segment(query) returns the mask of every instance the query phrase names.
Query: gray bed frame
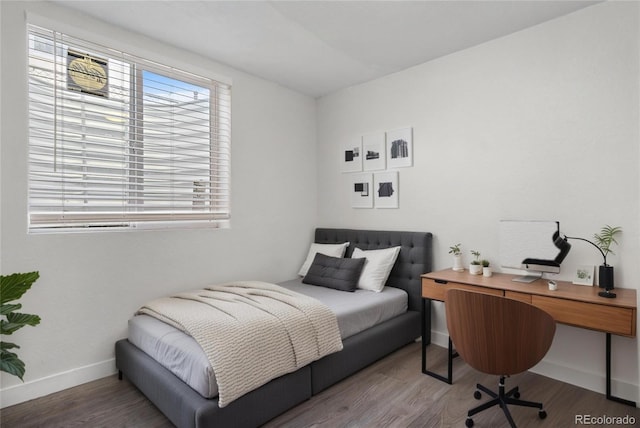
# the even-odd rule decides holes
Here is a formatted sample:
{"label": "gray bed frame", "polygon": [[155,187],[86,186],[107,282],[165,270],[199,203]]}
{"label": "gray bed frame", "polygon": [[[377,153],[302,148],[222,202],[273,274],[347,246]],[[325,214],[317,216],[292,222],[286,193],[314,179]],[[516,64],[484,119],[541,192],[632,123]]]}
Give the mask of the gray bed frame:
{"label": "gray bed frame", "polygon": [[315,230],[315,243],[335,243],[350,242],[346,256],[350,256],[355,247],[367,250],[401,246],[400,252],[386,285],[404,289],[409,295],[407,312],[355,335],[343,341],[343,350],[325,357],[292,373],[282,376],[243,396],[223,408],[219,408],[217,398],[206,399],[126,339],[119,340],[115,345],[116,363],[120,378],[124,375],[179,428],[204,427],[256,427],[263,424],[343,379],[420,337],[423,328],[430,332],[430,313],[424,313],[425,325],[421,325],[421,274],[431,272],[432,248],[432,234],[427,232],[376,231],[367,230],[319,228]]}

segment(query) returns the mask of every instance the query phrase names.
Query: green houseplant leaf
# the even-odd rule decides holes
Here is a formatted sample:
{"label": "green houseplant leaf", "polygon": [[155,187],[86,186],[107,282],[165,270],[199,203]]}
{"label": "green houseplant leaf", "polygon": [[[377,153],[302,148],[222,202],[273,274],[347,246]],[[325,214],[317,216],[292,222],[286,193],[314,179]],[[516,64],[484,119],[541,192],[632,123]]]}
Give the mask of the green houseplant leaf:
{"label": "green houseplant leaf", "polygon": [[22,380],[25,372],[25,366],[23,362],[18,358],[17,354],[8,351],[5,349],[16,348],[20,347],[12,343],[4,342],[0,342],[1,347],[0,354],[0,370],[16,376]]}
{"label": "green houseplant leaf", "polygon": [[[0,275],[0,316],[4,317],[0,322],[0,335],[10,335],[24,326],[35,326],[39,324],[41,320],[38,315],[18,313],[16,311],[22,308],[22,304],[9,302],[20,299],[31,287],[34,282],[39,278],[39,272],[30,272],[28,273],[18,273],[6,276]],[[10,342],[0,341],[0,370],[16,376],[22,380],[25,372],[25,365],[23,361],[19,359],[17,354],[8,350],[11,349],[19,349],[19,346]]]}
{"label": "green houseplant leaf", "polygon": [[31,286],[39,277],[39,272],[30,272],[28,273],[17,273],[6,276],[0,276],[0,304],[4,304],[11,301],[20,299],[24,293],[29,290]]}
{"label": "green houseplant leaf", "polygon": [[39,316],[30,314],[25,314],[12,312],[12,313],[7,314],[7,320],[0,320],[0,334],[5,335],[9,335],[26,325],[35,326],[39,324],[41,320]]}
{"label": "green houseplant leaf", "polygon": [[622,232],[621,227],[614,227],[607,225],[602,227],[600,233],[594,234],[594,239],[597,245],[602,251],[605,257],[605,265],[606,263],[606,256],[610,253],[615,254],[611,249],[611,244],[618,244],[615,238],[617,234]]}
{"label": "green houseplant leaf", "polygon": [[22,305],[20,304],[2,304],[4,305],[0,305],[0,315],[6,315],[14,311],[21,309]]}

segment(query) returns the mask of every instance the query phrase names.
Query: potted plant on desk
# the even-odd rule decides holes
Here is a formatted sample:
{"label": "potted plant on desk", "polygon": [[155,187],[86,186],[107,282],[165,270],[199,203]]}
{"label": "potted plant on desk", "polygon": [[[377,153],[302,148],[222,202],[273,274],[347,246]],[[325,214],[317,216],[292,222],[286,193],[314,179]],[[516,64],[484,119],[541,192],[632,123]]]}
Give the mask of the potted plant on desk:
{"label": "potted plant on desk", "polygon": [[603,264],[599,268],[599,287],[604,288],[606,291],[598,293],[601,297],[613,298],[617,297],[615,293],[611,293],[610,290],[614,288],[613,266],[607,265],[607,256],[609,253],[614,254],[611,248],[612,244],[617,244],[615,237],[617,234],[622,232],[621,227],[612,227],[606,224],[599,233],[594,234],[595,243],[584,238],[576,237],[571,237],[565,236],[565,240],[570,239],[581,240],[587,242],[597,248],[603,256]]}
{"label": "potted plant on desk", "polygon": [[614,283],[613,266],[607,265],[607,255],[610,253],[615,254],[611,249],[611,244],[618,244],[614,236],[622,231],[621,227],[612,227],[607,225],[601,228],[600,233],[594,234],[594,239],[603,256],[603,264],[599,268],[599,286],[607,290],[614,289]]}
{"label": "potted plant on desk", "polygon": [[492,275],[492,267],[491,269],[489,260],[485,259],[484,258],[481,262],[482,268],[482,273],[484,277],[491,277]]}
{"label": "potted plant on desk", "polygon": [[460,272],[464,271],[464,268],[462,262],[461,250],[460,248],[461,244],[459,242],[458,244],[451,246],[448,253],[453,255],[453,265],[452,269],[455,271]]}
{"label": "potted plant on desk", "polygon": [[481,254],[479,251],[475,250],[471,250],[471,254],[475,257],[474,258],[470,263],[470,265],[469,270],[471,274],[478,275],[482,274],[482,265],[480,260],[480,256]]}

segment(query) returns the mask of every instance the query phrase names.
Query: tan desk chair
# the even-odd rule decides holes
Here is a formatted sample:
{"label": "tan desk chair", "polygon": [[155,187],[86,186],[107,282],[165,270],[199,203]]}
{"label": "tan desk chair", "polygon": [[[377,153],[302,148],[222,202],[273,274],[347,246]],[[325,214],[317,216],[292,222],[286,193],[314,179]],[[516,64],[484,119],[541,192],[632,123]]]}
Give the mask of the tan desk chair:
{"label": "tan desk chair", "polygon": [[551,345],[555,330],[555,321],[549,314],[538,308],[526,303],[506,298],[457,289],[449,289],[446,295],[446,315],[449,334],[458,353],[470,366],[481,372],[500,376],[499,389],[497,394],[478,383],[473,397],[480,399],[482,390],[494,399],[468,411],[466,426],[471,428],[474,423],[471,417],[475,414],[496,405],[502,408],[511,426],[516,426],[506,404],[539,408],[539,418],[543,419],[547,416],[542,403],[519,400],[520,394],[517,386],[505,393],[504,378],[525,371],[538,363],[544,356]]}

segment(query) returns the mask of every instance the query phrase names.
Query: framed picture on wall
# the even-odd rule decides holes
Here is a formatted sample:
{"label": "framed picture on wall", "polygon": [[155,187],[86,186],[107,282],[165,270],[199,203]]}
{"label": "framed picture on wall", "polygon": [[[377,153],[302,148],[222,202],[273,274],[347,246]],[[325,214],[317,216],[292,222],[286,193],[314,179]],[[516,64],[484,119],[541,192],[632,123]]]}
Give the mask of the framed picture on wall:
{"label": "framed picture on wall", "polygon": [[373,208],[373,185],[372,174],[351,174],[350,189],[351,208]]}
{"label": "framed picture on wall", "polygon": [[573,283],[575,284],[593,286],[594,282],[594,275],[595,267],[592,265],[580,265],[582,266],[577,266],[574,275]]}
{"label": "framed picture on wall", "polygon": [[381,133],[369,134],[362,137],[363,171],[385,170],[386,166],[385,134],[385,133]]}
{"label": "framed picture on wall", "polygon": [[388,131],[386,135],[387,167],[390,168],[411,167],[413,164],[412,129],[413,128],[403,128],[398,130]]}
{"label": "framed picture on wall", "polygon": [[362,145],[361,136],[352,140],[345,144],[341,153],[341,171],[346,173],[349,172],[358,172],[362,171]]}
{"label": "framed picture on wall", "polygon": [[374,174],[374,192],[375,190],[374,199],[376,208],[399,208],[399,193],[398,174],[397,170],[392,172],[383,172]]}

